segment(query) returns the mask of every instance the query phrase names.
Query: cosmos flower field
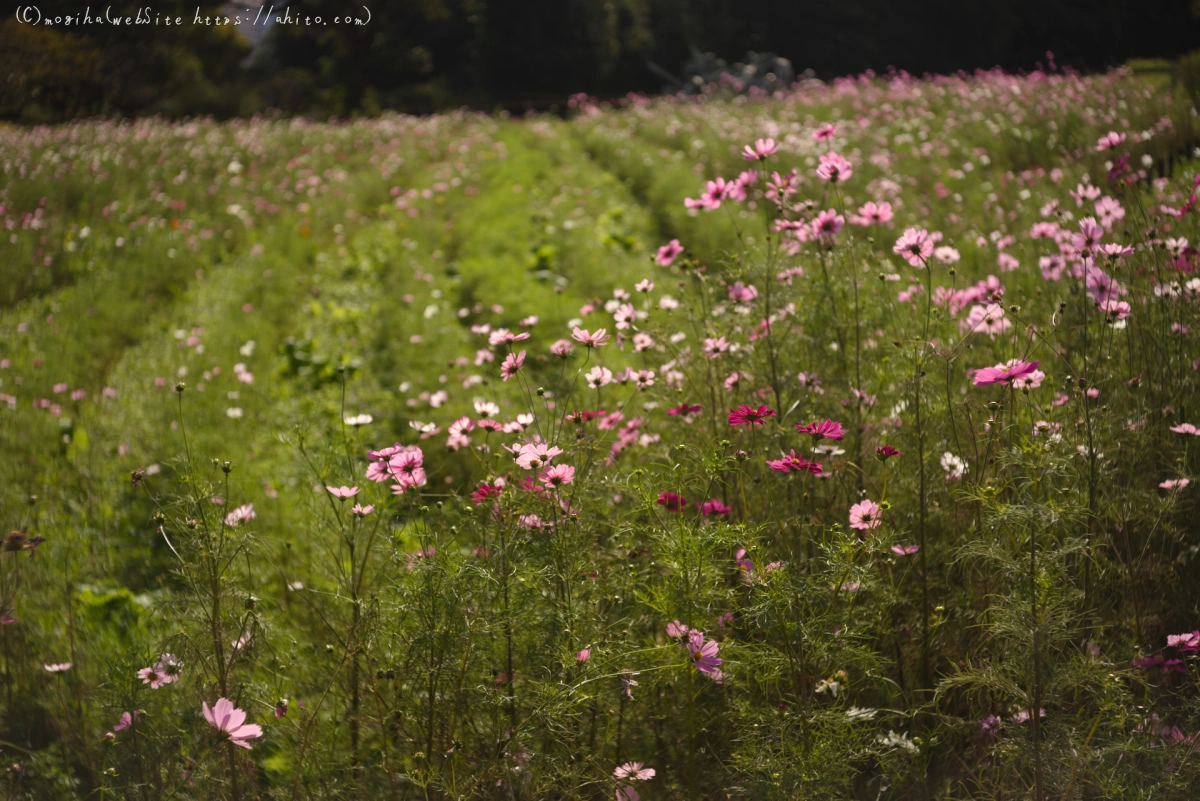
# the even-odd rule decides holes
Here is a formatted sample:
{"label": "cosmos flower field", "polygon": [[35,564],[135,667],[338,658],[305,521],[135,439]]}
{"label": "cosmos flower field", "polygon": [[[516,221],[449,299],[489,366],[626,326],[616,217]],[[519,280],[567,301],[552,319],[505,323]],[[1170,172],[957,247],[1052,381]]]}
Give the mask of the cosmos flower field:
{"label": "cosmos flower field", "polygon": [[1189,101],[1129,74],[991,73],[934,78],[864,75],[757,97],[717,86],[701,98],[572,99],[569,119],[451,114],[321,123],[284,119],[104,122],[0,130],[0,662],[0,794],[15,799],[1190,799],[1200,781],[1199,270],[1197,116]]}

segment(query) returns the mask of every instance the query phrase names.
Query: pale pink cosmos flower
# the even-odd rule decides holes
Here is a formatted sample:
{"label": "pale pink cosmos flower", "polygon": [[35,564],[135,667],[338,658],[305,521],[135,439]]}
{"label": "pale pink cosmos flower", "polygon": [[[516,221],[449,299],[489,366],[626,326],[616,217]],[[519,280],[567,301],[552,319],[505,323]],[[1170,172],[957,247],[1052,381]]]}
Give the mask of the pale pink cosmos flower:
{"label": "pale pink cosmos flower", "polygon": [[744,160],[765,160],[778,151],[778,146],[774,139],[770,138],[756,140],[753,145],[745,145],[742,152]]}
{"label": "pale pink cosmos flower", "polygon": [[130,728],[136,718],[140,717],[140,714],[136,711],[132,712],[126,711],[122,713],[122,714],[118,723],[113,725],[112,732],[122,731]]}
{"label": "pale pink cosmos flower", "polygon": [[718,357],[729,350],[730,346],[724,336],[716,338],[706,338],[704,342],[703,351],[708,355],[710,359],[714,359]]}
{"label": "pale pink cosmos flower", "polygon": [[1159,487],[1170,491],[1181,490],[1185,488],[1190,484],[1190,480],[1186,478],[1181,478],[1179,479],[1173,479],[1164,481],[1159,484]]}
{"label": "pale pink cosmos flower", "polygon": [[577,327],[573,329],[572,338],[586,347],[591,348],[601,347],[609,343],[609,339],[605,328],[598,329],[593,332]]}
{"label": "pale pink cosmos flower", "polygon": [[939,246],[933,250],[933,257],[938,261],[944,264],[952,264],[958,262],[961,256],[958,250],[950,246]]}
{"label": "pale pink cosmos flower", "polygon": [[210,709],[206,703],[202,703],[202,711],[207,721],[215,728],[226,735],[234,745],[248,749],[252,747],[247,741],[262,736],[262,727],[256,724],[245,724],[246,712],[235,707],[231,701],[223,697],[218,699],[215,705]]}
{"label": "pale pink cosmos flower", "polygon": [[514,333],[504,328],[498,328],[489,335],[489,344],[495,346],[505,344],[509,344],[528,339],[532,336],[528,332]]}
{"label": "pale pink cosmos flower", "polygon": [[685,249],[681,244],[678,239],[673,239],[668,243],[660,247],[657,251],[655,262],[661,266],[668,267],[675,261],[677,257],[683,253]]}
{"label": "pale pink cosmos flower", "polygon": [[910,227],[903,232],[894,245],[893,252],[905,258],[912,267],[920,267],[925,264],[933,253],[934,243],[927,230]]}
{"label": "pale pink cosmos flower", "polygon": [[158,689],[169,682],[164,673],[160,671],[158,665],[144,668],[138,671],[137,676],[145,684],[149,685],[151,689]]}
{"label": "pale pink cosmos flower", "polygon": [[1126,134],[1110,131],[1098,139],[1095,150],[1100,152],[1114,148],[1126,140]]}
{"label": "pale pink cosmos flower", "polygon": [[899,556],[911,555],[917,553],[920,549],[920,545],[915,544],[909,545],[896,544],[891,547],[891,551]]}
{"label": "pale pink cosmos flower", "polygon": [[563,339],[559,339],[552,344],[549,351],[554,355],[564,358],[569,357],[573,351],[573,347],[570,341]]}
{"label": "pale pink cosmos flower", "polygon": [[649,768],[644,768],[641,762],[630,762],[617,767],[614,771],[614,776],[619,779],[624,779],[645,781],[653,778],[656,774],[655,769]]}
{"label": "pale pink cosmos flower", "polygon": [[757,288],[752,285],[745,285],[742,281],[737,281],[728,288],[730,299],[736,302],[750,302],[757,298],[759,294]]}
{"label": "pale pink cosmos flower", "polygon": [[226,526],[234,527],[246,521],[257,518],[252,504],[246,504],[236,508],[227,514],[225,521]]}
{"label": "pale pink cosmos flower", "polygon": [[71,669],[74,664],[70,662],[62,663],[44,664],[44,669],[51,673],[60,673]]}
{"label": "pale pink cosmos flower", "polygon": [[1183,423],[1179,425],[1170,427],[1171,431],[1176,433],[1200,436],[1200,430],[1195,425],[1188,423]]}
{"label": "pale pink cosmos flower", "polygon": [[667,625],[666,630],[668,636],[675,638],[679,638],[687,635],[690,630],[690,627],[676,619]]}
{"label": "pale pink cosmos flower", "polygon": [[635,291],[642,293],[648,293],[654,290],[655,284],[654,280],[645,279],[635,284]]}
{"label": "pale pink cosmos flower", "polygon": [[852,506],[849,512],[849,522],[850,528],[858,530],[868,530],[879,526],[881,522],[879,505],[870,500],[864,500]]}
{"label": "pale pink cosmos flower", "polygon": [[326,486],[326,489],[334,496],[342,500],[348,499],[358,494],[360,490],[358,486],[350,487],[343,486],[338,487]]}
{"label": "pale pink cosmos flower", "polygon": [[548,446],[542,442],[537,443],[528,443],[521,445],[519,449],[514,446],[515,454],[514,459],[521,468],[527,470],[536,470],[548,464],[557,456],[563,453],[562,449],[557,446]]}
{"label": "pale pink cosmos flower", "polygon": [[510,352],[501,366],[501,371],[502,381],[506,381],[515,376],[522,369],[527,351],[523,350],[516,354]]}
{"label": "pale pink cosmos flower", "polygon": [[375,507],[372,503],[365,506],[356,503],[351,509],[351,513],[359,517],[364,517],[368,515],[373,511]]}
{"label": "pale pink cosmos flower", "polygon": [[585,375],[589,388],[596,389],[607,385],[613,381],[613,374],[611,370],[607,368],[599,366],[595,366]]}

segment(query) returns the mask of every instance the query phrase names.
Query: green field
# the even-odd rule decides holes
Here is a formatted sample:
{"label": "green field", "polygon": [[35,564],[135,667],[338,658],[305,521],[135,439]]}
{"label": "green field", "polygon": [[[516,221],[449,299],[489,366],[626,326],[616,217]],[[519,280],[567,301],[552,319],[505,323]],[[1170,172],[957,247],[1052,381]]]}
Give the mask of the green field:
{"label": "green field", "polygon": [[[1098,76],[859,77],[762,96],[581,101],[570,119],[451,114],[318,123],[299,120],[89,122],[0,130],[0,510],[8,536],[0,560],[0,746],[8,798],[667,799],[1190,798],[1200,776],[1200,650],[1195,477],[1200,308],[1195,200],[1196,109],[1123,70]],[[240,749],[202,711],[227,697],[263,729]],[[368,450],[420,446],[410,486]],[[690,208],[709,182],[751,170],[716,209]],[[973,371],[1036,360],[1023,382]],[[845,432],[819,439],[795,428],[829,418]],[[513,455],[541,444],[562,450],[525,467]],[[603,328],[612,340],[592,349],[571,331]],[[779,149],[755,161],[742,148],[766,137]],[[847,159],[853,174],[829,181],[830,153]],[[768,415],[755,426],[729,417],[741,405]],[[139,670],[166,665],[171,680],[152,684]],[[677,238],[683,255],[655,261],[660,247]]]}

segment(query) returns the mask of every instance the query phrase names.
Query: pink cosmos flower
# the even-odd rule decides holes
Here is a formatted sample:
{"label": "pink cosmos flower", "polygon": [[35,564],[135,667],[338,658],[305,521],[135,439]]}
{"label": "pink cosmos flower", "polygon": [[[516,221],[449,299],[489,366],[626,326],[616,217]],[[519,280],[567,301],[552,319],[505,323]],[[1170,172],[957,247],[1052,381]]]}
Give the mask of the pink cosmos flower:
{"label": "pink cosmos flower", "polygon": [[1179,634],[1167,636],[1167,647],[1176,647],[1185,652],[1193,652],[1200,651],[1200,630]]}
{"label": "pink cosmos flower", "polygon": [[699,208],[711,211],[719,208],[723,200],[732,199],[742,189],[736,181],[728,182],[721,176],[712,181],[708,181],[700,198],[696,200],[685,198],[685,207],[690,208]]}
{"label": "pink cosmos flower", "polygon": [[703,352],[708,355],[711,360],[717,358],[722,354],[729,350],[730,345],[723,336],[716,338],[706,338],[703,347]]}
{"label": "pink cosmos flower", "polygon": [[489,344],[495,346],[514,343],[518,341],[529,339],[531,335],[528,332],[514,333],[504,328],[498,328],[489,335]]}
{"label": "pink cosmos flower", "polygon": [[1169,427],[1172,432],[1197,436],[1200,436],[1200,430],[1195,425],[1188,423],[1179,424],[1181,425]]}
{"label": "pink cosmos flower", "polygon": [[890,458],[901,456],[902,452],[889,445],[887,445],[876,448],[876,458],[881,461],[885,461]]}
{"label": "pink cosmos flower", "polygon": [[656,771],[651,768],[643,768],[642,763],[638,762],[630,762],[617,767],[614,771],[614,776],[619,779],[625,779],[645,781],[651,779],[656,775]]}
{"label": "pink cosmos flower", "polygon": [[776,412],[765,405],[761,405],[756,408],[743,404],[736,409],[730,411],[728,421],[730,425],[763,425],[763,419],[776,416]]}
{"label": "pink cosmos flower", "polygon": [[677,619],[667,625],[666,630],[669,637],[676,638],[686,636],[690,629],[686,624],[683,624]]}
{"label": "pink cosmos flower", "polygon": [[1032,375],[1037,369],[1039,361],[1023,362],[1015,361],[989,368],[981,368],[975,371],[973,381],[974,386],[985,386],[1012,381]]}
{"label": "pink cosmos flower", "polygon": [[819,165],[816,170],[816,174],[821,180],[836,184],[850,179],[853,174],[852,164],[842,156],[836,153],[831,152],[823,154],[819,157]]}
{"label": "pink cosmos flower", "polygon": [[564,485],[572,483],[575,473],[575,467],[567,465],[555,465],[542,473],[541,478],[542,483],[548,487],[557,488]]}
{"label": "pink cosmos flower", "polygon": [[573,346],[567,339],[560,339],[551,344],[550,351],[553,355],[565,358],[570,356],[573,351]]}
{"label": "pink cosmos flower", "polygon": [[573,329],[572,338],[578,342],[589,348],[594,348],[604,346],[610,341],[605,328],[598,329],[591,333],[587,330],[576,327]]}
{"label": "pink cosmos flower", "polygon": [[660,247],[657,252],[655,260],[658,265],[668,268],[685,249],[681,244],[678,239],[673,239],[668,243]]}
{"label": "pink cosmos flower", "polygon": [[824,238],[828,240],[838,233],[842,228],[845,221],[843,216],[839,214],[833,209],[827,209],[818,213],[812,222],[811,227],[813,235]]}
{"label": "pink cosmos flower", "polygon": [[223,697],[218,699],[214,707],[210,709],[206,703],[202,703],[202,711],[207,721],[219,731],[225,734],[234,745],[248,749],[252,747],[247,741],[262,736],[262,727],[256,724],[245,724],[246,714],[243,710],[237,709],[231,701]]}
{"label": "pink cosmos flower", "polygon": [[160,672],[157,665],[144,668],[138,671],[137,676],[152,689],[158,689],[168,682],[164,673]]}
{"label": "pink cosmos flower", "polygon": [[793,472],[808,472],[818,476],[822,471],[822,466],[820,462],[810,462],[804,458],[796,455],[794,449],[789,454],[778,460],[768,460],[767,464],[770,469],[786,473]]}
{"label": "pink cosmos flower", "polygon": [[526,470],[536,470],[548,464],[557,456],[564,452],[558,446],[548,446],[543,442],[537,443],[528,443],[520,446],[513,458],[519,466]]}
{"label": "pink cosmos flower", "polygon": [[131,712],[127,711],[122,713],[119,722],[113,726],[112,731],[114,732],[126,730],[131,727],[135,719],[141,716],[137,711]]}
{"label": "pink cosmos flower", "polygon": [[351,509],[351,513],[359,517],[364,517],[368,515],[373,511],[375,507],[372,503],[365,506],[356,503]]}
{"label": "pink cosmos flower", "polygon": [[918,229],[910,227],[898,238],[893,248],[893,252],[905,258],[912,267],[920,267],[926,262],[932,254],[934,249],[934,243],[926,229]]}
{"label": "pink cosmos flower", "polygon": [[1117,146],[1126,140],[1126,134],[1110,131],[1098,139],[1095,150],[1100,152],[1108,150]]}
{"label": "pink cosmos flower", "polygon": [[1170,491],[1181,490],[1185,488],[1190,484],[1190,480],[1186,478],[1181,478],[1179,479],[1173,479],[1164,481],[1159,484],[1159,487]]}
{"label": "pink cosmos flower", "polygon": [[513,377],[522,369],[527,351],[522,350],[517,354],[509,353],[501,366],[502,381],[506,381]]}
{"label": "pink cosmos flower", "polygon": [[844,437],[845,431],[839,422],[828,419],[822,422],[815,422],[807,424],[796,424],[796,429],[798,433],[811,435],[815,441],[827,438],[841,441]]}
{"label": "pink cosmos flower", "polygon": [[860,226],[880,225],[889,222],[895,217],[890,203],[885,201],[878,203],[871,201],[866,201],[858,210],[856,215],[852,215],[850,221],[854,224]]}
{"label": "pink cosmos flower", "polygon": [[252,504],[246,504],[236,508],[227,514],[224,525],[232,527],[249,520],[255,519],[256,515]]}
{"label": "pink cosmos flower", "polygon": [[72,669],[73,663],[68,662],[64,663],[44,664],[44,669],[51,673],[60,673]]}
{"label": "pink cosmos flower", "polygon": [[832,124],[822,124],[812,135],[814,141],[825,141],[833,138],[837,130],[837,126]]}
{"label": "pink cosmos flower", "polygon": [[719,683],[723,678],[723,673],[720,668],[723,660],[716,656],[720,647],[715,640],[705,640],[703,632],[694,629],[688,632],[686,644],[696,669]]}
{"label": "pink cosmos flower", "polygon": [[590,658],[590,650],[585,648],[579,651],[576,655],[577,662],[582,663],[586,663]]}
{"label": "pink cosmos flower", "polygon": [[736,302],[744,302],[748,303],[758,297],[758,290],[752,285],[746,285],[740,281],[736,281],[733,285],[729,286],[728,291],[730,299]]}
{"label": "pink cosmos flower", "polygon": [[920,549],[920,545],[908,545],[896,544],[891,547],[891,551],[899,556],[911,555],[917,553]]}
{"label": "pink cosmos flower", "polygon": [[742,152],[744,160],[765,160],[778,151],[778,146],[774,139],[770,138],[756,140],[753,145],[745,145]]}
{"label": "pink cosmos flower", "polygon": [[849,522],[850,528],[858,530],[867,530],[877,527],[881,522],[879,505],[869,500],[864,500],[851,507],[849,514]]}
{"label": "pink cosmos flower", "polygon": [[342,500],[348,499],[358,494],[360,490],[357,486],[351,487],[342,486],[338,487],[326,486],[326,489],[334,496]]}
{"label": "pink cosmos flower", "polygon": [[701,515],[708,517],[716,515],[729,516],[732,511],[732,507],[728,506],[718,499],[711,499],[697,504]]}
{"label": "pink cosmos flower", "polygon": [[1092,217],[1086,217],[1079,222],[1080,232],[1072,235],[1071,243],[1075,250],[1083,254],[1090,254],[1098,247],[1105,231]]}

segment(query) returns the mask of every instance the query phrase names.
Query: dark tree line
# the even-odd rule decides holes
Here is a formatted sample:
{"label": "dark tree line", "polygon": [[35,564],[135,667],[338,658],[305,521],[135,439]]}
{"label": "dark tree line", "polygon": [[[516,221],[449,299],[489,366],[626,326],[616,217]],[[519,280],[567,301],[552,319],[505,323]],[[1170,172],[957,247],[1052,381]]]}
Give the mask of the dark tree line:
{"label": "dark tree line", "polygon": [[[750,52],[772,52],[822,77],[895,67],[919,74],[998,66],[1033,70],[1051,49],[1060,64],[1087,70],[1100,69],[1136,57],[1176,57],[1200,44],[1200,19],[1191,0],[1006,0],[700,0],[365,0],[373,20],[368,26],[327,24],[336,16],[362,11],[345,0],[291,0],[292,17],[323,17],[327,25],[278,25],[254,50],[230,28],[187,25],[180,27],[33,27],[14,20],[15,0],[3,0],[5,22],[0,23],[0,117],[30,121],[86,114],[244,114],[268,108],[307,113],[341,115],[387,108],[422,111],[461,105],[545,108],[579,90],[602,96],[670,90],[695,52],[709,52],[733,62]],[[157,0],[149,6],[157,13],[194,17],[197,0]],[[43,14],[79,14],[87,3],[42,3]],[[132,14],[150,0],[118,0],[113,9]],[[199,3],[204,14],[216,10],[213,3]]]}

